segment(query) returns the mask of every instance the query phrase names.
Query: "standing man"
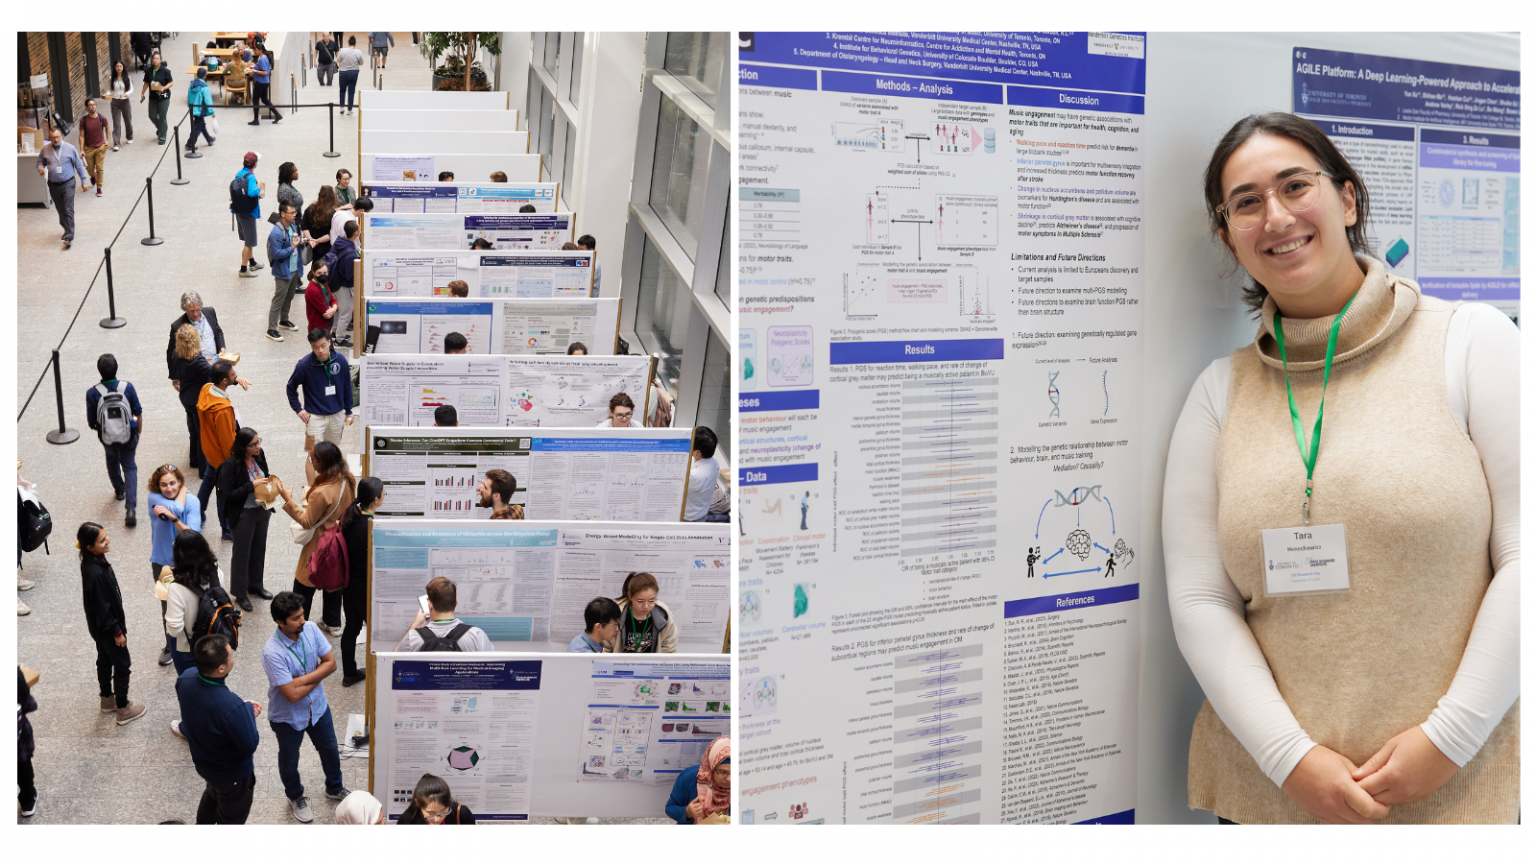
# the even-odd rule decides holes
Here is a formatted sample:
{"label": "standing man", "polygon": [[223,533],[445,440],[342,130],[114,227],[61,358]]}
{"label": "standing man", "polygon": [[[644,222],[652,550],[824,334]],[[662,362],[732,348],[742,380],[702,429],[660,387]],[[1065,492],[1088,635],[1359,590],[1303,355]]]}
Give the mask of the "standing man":
{"label": "standing man", "polygon": [[88,188],[86,169],[78,150],[72,145],[64,142],[61,131],[55,127],[49,130],[49,143],[40,150],[37,160],[38,173],[46,178],[50,197],[54,205],[59,221],[64,230],[62,237],[63,249],[70,249],[74,234],[74,184],[78,181],[82,192]]}
{"label": "standing man", "polygon": [[[240,423],[238,415],[226,391],[237,383],[244,389],[249,390],[249,382],[236,376],[229,361],[221,359],[212,364],[210,373],[212,381],[204,386],[197,403],[201,442],[207,466],[212,469],[206,472],[197,495],[203,524],[207,524],[206,509],[217,482],[217,468],[229,457]],[[224,540],[232,540],[232,536],[223,515],[223,507],[218,507],[218,512]]]}
{"label": "standing man", "polygon": [[292,203],[284,202],[279,204],[280,221],[271,229],[267,242],[267,255],[271,265],[274,282],[274,294],[269,310],[267,338],[275,342],[282,342],[284,337],[278,331],[278,327],[291,331],[298,329],[289,319],[293,299],[303,273],[299,247],[305,242],[295,228],[296,210]]}
{"label": "standing man", "polygon": [[96,197],[103,196],[102,187],[104,179],[104,160],[109,144],[108,136],[110,125],[104,116],[98,113],[96,99],[87,99],[86,104],[87,114],[79,121],[79,148],[83,153],[86,166],[86,172],[96,187]]}
{"label": "standing man", "polygon": [[338,311],[333,320],[333,330],[337,337],[337,348],[352,348],[352,337],[356,273],[359,251],[360,214],[370,212],[374,204],[368,196],[361,196],[354,203],[352,212],[339,210],[332,218],[332,230],[330,235],[333,239],[332,247],[325,260],[325,265],[330,276],[328,284],[338,304]]}
{"label": "standing man", "polygon": [[234,665],[236,653],[225,636],[215,634],[201,637],[192,648],[195,666],[184,671],[174,684],[180,706],[181,730],[188,743],[196,771],[207,782],[197,811],[196,824],[244,825],[251,809],[255,782],[253,756],[260,742],[255,720],[262,711],[260,703],[242,699],[228,688],[227,678]]}
{"label": "standing man", "polygon": [[[356,36],[348,36],[347,46],[335,56],[340,78],[338,101],[344,108],[343,114],[352,114],[359,71],[366,58],[360,50],[356,48]],[[332,237],[339,236],[333,233]]]}
{"label": "standing man", "polygon": [[334,82],[337,69],[335,56],[339,49],[337,43],[329,37],[324,35],[315,43],[315,60],[317,71],[317,80],[321,86],[328,86]]}
{"label": "standing man", "polygon": [[525,518],[522,506],[509,502],[516,490],[516,479],[510,472],[502,469],[489,469],[482,480],[476,485],[475,490],[481,497],[476,506],[491,509],[490,519],[521,520]]}
{"label": "standing man", "polygon": [[718,444],[717,437],[709,427],[699,426],[694,429],[693,463],[691,467],[684,513],[684,522],[703,522],[707,520],[720,474],[719,462],[714,458]]}
{"label": "standing man", "polygon": [[254,53],[255,61],[251,68],[253,120],[247,125],[260,126],[259,114],[261,103],[266,104],[272,117],[273,124],[280,123],[282,116],[273,105],[270,98],[270,77],[272,70],[272,64],[263,44],[254,42],[252,49]]}
{"label": "standing man", "polygon": [[[289,405],[306,427],[305,452],[312,450],[316,439],[322,439],[340,446],[345,426],[352,423],[352,392],[348,362],[342,354],[332,352],[328,333],[323,329],[317,328],[309,332],[308,338],[312,351],[297,362],[286,388]],[[302,409],[297,395],[300,387],[304,390]]]}
{"label": "standing man", "polygon": [[592,297],[600,296],[601,266],[595,255],[596,242],[594,237],[588,233],[578,238],[576,242],[579,249],[593,252],[594,279]]}
{"label": "standing man", "polygon": [[313,623],[305,621],[302,598],[289,590],[276,594],[269,607],[277,627],[262,649],[262,663],[268,679],[269,722],[279,745],[278,770],[294,816],[299,822],[310,823],[313,817],[298,770],[301,744],[306,733],[317,751],[325,774],[327,798],[339,801],[351,793],[344,785],[332,715],[322,683],[337,668],[333,648]]}
{"label": "standing man", "polygon": [[146,70],[143,85],[141,89],[141,103],[149,99],[148,114],[157,131],[158,144],[164,145],[168,135],[168,112],[174,78],[168,67],[163,64],[160,54],[157,50],[152,54],[150,67]]}
{"label": "standing man", "polygon": [[405,652],[430,651],[489,652],[496,650],[492,642],[483,630],[463,622],[456,615],[456,584],[446,577],[438,576],[426,585],[427,608],[425,612],[418,610],[410,627],[394,650]]}
{"label": "standing man", "polygon": [[379,55],[379,68],[387,68],[387,55],[389,47],[394,45],[392,33],[388,32],[370,32],[369,36],[373,53]]}
{"label": "standing man", "polygon": [[204,306],[199,293],[195,291],[183,292],[180,304],[183,314],[172,322],[166,355],[168,376],[176,385],[179,391],[179,377],[176,371],[176,360],[178,356],[176,350],[177,334],[182,325],[191,324],[198,332],[201,344],[200,353],[212,364],[225,349],[225,338],[214,308]]}
{"label": "standing man", "polygon": [[254,169],[259,160],[259,154],[253,151],[245,153],[242,169],[238,172],[230,186],[231,209],[237,225],[239,236],[243,243],[240,277],[254,277],[262,265],[254,259],[253,250],[257,244],[257,221],[260,217],[260,200],[264,195],[264,183],[259,183],[254,176]]}
{"label": "standing man", "polygon": [[86,391],[87,424],[96,432],[105,449],[107,472],[118,501],[126,501],[125,527],[135,527],[138,484],[136,451],[141,431],[142,409],[133,384],[117,379],[118,364],[113,354],[103,354],[98,358],[97,367],[101,382]]}

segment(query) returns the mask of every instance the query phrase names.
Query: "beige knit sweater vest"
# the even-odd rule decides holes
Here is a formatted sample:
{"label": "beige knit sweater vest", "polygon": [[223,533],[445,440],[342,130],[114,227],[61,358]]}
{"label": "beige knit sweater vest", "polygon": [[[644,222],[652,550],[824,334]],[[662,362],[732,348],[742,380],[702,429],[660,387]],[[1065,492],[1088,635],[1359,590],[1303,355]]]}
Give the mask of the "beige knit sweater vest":
{"label": "beige knit sweater vest", "polygon": [[[1310,738],[1361,765],[1393,736],[1425,721],[1452,683],[1493,571],[1490,556],[1491,500],[1479,455],[1448,408],[1444,371],[1445,338],[1455,305],[1421,295],[1415,283],[1387,275],[1379,261],[1361,258],[1367,277],[1341,325],[1314,482],[1311,523],[1345,525],[1352,592],[1346,594],[1270,598],[1262,595],[1262,529],[1299,525],[1306,477],[1289,414],[1284,374],[1272,332],[1274,303],[1266,300],[1259,338],[1232,355],[1232,378],[1218,452],[1219,542],[1224,567],[1246,601],[1247,621],[1269,664],[1279,691]],[[1314,823],[1262,771],[1207,701],[1195,720],[1190,750],[1189,805],[1241,823]],[[1429,799],[1392,808],[1387,823],[1515,823],[1519,804],[1519,705],[1517,701],[1474,759]],[[1284,322],[1292,384],[1309,437],[1319,401],[1330,318]]]}

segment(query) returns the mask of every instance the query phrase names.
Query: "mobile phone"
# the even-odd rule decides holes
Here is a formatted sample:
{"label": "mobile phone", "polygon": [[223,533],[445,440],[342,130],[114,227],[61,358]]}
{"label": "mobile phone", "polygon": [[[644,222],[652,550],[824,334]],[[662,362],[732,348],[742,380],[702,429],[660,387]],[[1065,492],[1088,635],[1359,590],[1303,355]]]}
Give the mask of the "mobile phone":
{"label": "mobile phone", "polygon": [[422,595],[418,598],[421,611],[423,615],[430,615],[427,595]]}

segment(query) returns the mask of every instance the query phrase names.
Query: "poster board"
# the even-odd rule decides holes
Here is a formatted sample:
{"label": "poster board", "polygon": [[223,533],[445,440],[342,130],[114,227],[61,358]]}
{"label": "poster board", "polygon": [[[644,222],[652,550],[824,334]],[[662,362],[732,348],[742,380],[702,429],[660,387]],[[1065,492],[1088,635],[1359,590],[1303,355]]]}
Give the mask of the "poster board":
{"label": "poster board", "polygon": [[359,128],[365,132],[380,130],[411,130],[437,132],[482,131],[517,131],[520,112],[516,109],[491,109],[487,110],[461,109],[377,109],[372,107],[359,111],[358,118]]}
{"label": "poster board", "polygon": [[[370,792],[384,804],[392,822],[406,807],[398,790],[412,789],[427,765],[448,781],[456,797],[476,814],[477,822],[500,824],[524,821],[519,815],[545,817],[577,814],[602,818],[663,818],[671,787],[669,767],[659,782],[621,782],[582,776],[578,769],[592,730],[590,706],[593,678],[628,671],[631,681],[653,680],[665,687],[676,681],[709,685],[729,676],[729,663],[717,655],[647,655],[646,666],[616,666],[615,655],[497,653],[474,655],[385,653],[377,656],[376,717],[371,745]],[[474,698],[476,711],[491,711],[491,701],[498,693],[522,705],[532,701],[528,718],[518,717],[514,728],[528,732],[507,755],[507,766],[497,765],[498,759],[460,757],[456,767],[449,765],[450,752],[463,746],[478,750],[479,741],[470,739],[486,727],[464,712]],[[486,783],[477,774],[507,778],[492,788],[521,789],[526,775],[529,814],[514,814],[491,808],[481,795]],[[672,734],[669,741],[658,737],[653,749],[680,763],[697,764],[707,743]],[[493,688],[519,668],[525,678],[536,673],[538,688],[535,700],[514,698],[529,692]],[[632,712],[658,715],[660,726],[678,720],[660,718],[666,709],[646,706]],[[493,794],[490,800],[508,801],[508,794]],[[440,735],[423,728],[437,722]],[[468,678],[475,684],[447,683]],[[450,732],[450,724],[468,731]]]}
{"label": "poster board", "polygon": [[650,416],[650,382],[654,376],[654,357],[643,355],[568,357],[485,355],[397,355],[371,354],[359,359],[362,394],[360,413],[369,426],[433,427],[433,410],[444,403],[455,406],[461,427],[535,428],[542,426],[565,428],[594,428],[606,418],[609,400],[617,393],[628,393],[640,416]]}
{"label": "poster board", "polygon": [[456,91],[361,90],[358,94],[360,111],[375,109],[454,110],[498,110],[516,111],[507,92],[489,91],[470,92]]}
{"label": "poster board", "polygon": [[529,134],[525,131],[475,131],[453,130],[381,129],[362,128],[359,133],[360,147],[372,154],[419,154],[431,153],[448,146],[461,153],[498,155],[505,154],[527,154],[529,150]]}
{"label": "poster board", "polygon": [[373,652],[393,651],[420,610],[419,599],[431,579],[444,575],[456,584],[458,618],[483,630],[499,650],[565,651],[570,641],[585,629],[584,608],[594,597],[617,597],[629,572],[649,572],[658,579],[658,599],[678,626],[678,652],[717,653],[721,650],[730,613],[730,550],[732,526],[723,523],[561,522],[376,519],[372,524],[369,647]]}
{"label": "poster board", "polygon": [[556,212],[559,208],[559,183],[494,183],[487,181],[482,185],[472,186],[434,180],[430,182],[372,183],[361,184],[361,194],[372,199],[375,213],[449,213],[461,211],[482,213],[519,212],[524,205],[532,205],[536,212]]}
{"label": "poster board", "polygon": [[[412,154],[363,152],[360,156],[359,183],[393,183],[435,180],[440,171],[453,171],[456,179],[479,181],[483,177],[487,182],[492,173],[501,171],[507,174],[509,182],[528,183],[541,181],[542,156],[537,153],[492,154],[460,152],[449,153],[429,149]],[[438,140],[437,144],[451,143]]]}
{"label": "poster board", "polygon": [[489,520],[490,510],[479,506],[474,487],[489,469],[497,468],[511,472],[518,485],[511,502],[523,506],[526,517],[532,520],[677,522],[682,518],[693,449],[691,429],[555,429],[531,431],[461,428],[370,427],[366,443],[371,473],[385,483],[386,499],[375,511],[381,517]]}
{"label": "poster board", "polygon": [[442,336],[457,331],[468,338],[470,354],[538,355],[566,356],[569,344],[579,341],[591,356],[615,355],[621,299],[617,298],[569,299],[528,299],[498,298],[486,300],[448,297],[412,298],[367,298],[360,310],[364,333],[369,326],[378,326],[381,331],[372,351],[380,354],[443,353]]}
{"label": "poster board", "polygon": [[483,214],[461,213],[381,214],[365,213],[363,229],[365,247],[371,251],[433,249],[470,251],[475,240],[484,239],[492,245],[492,251],[503,251],[533,249],[560,250],[565,243],[574,242],[575,213],[499,213]]}
{"label": "poster board", "polygon": [[[787,310],[770,289],[740,297],[739,511],[742,521],[740,658],[743,820],[797,819],[856,824],[1127,822],[1135,819],[1141,575],[1140,406],[1146,49],[1142,33],[924,34],[919,59],[901,34],[756,33],[739,51],[739,108],[758,125],[764,150],[738,187],[741,253],[762,264],[753,281],[764,286],[815,279],[815,295]],[[826,745],[815,768],[757,755],[813,739]],[[1080,749],[1038,731],[1063,722]],[[939,758],[943,773],[918,770]]]}
{"label": "poster board", "polygon": [[401,297],[424,298],[444,295],[449,281],[462,280],[469,284],[470,296],[487,298],[508,297],[527,299],[568,299],[591,298],[593,288],[593,252],[577,250],[516,250],[508,252],[401,249],[362,253],[364,295],[369,298]]}

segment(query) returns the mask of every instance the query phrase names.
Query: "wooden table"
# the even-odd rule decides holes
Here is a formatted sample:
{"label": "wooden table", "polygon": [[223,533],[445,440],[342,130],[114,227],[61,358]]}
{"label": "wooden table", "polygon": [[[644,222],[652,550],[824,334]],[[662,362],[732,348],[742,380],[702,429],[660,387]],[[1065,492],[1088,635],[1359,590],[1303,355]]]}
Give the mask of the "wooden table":
{"label": "wooden table", "polygon": [[[226,73],[226,67],[221,66],[218,70],[207,70],[207,79],[210,81],[218,81],[220,84],[220,95],[223,96],[224,84],[224,80]],[[187,73],[195,78],[199,69],[207,69],[201,64],[190,66]]]}
{"label": "wooden table", "polygon": [[237,42],[244,41],[249,32],[214,32],[211,37],[220,48],[228,48]]}

